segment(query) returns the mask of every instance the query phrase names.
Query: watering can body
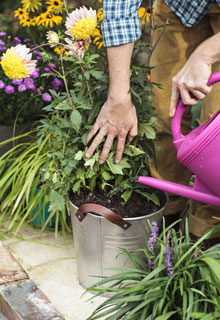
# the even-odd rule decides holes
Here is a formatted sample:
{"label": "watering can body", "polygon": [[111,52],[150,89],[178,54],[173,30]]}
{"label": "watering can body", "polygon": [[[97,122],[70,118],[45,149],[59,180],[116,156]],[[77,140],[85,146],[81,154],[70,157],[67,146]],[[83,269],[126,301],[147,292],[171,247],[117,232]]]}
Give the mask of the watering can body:
{"label": "watering can body", "polygon": [[[173,137],[173,143],[176,148],[178,161],[188,168],[192,173],[196,175],[195,181],[193,187],[186,186],[171,182],[144,176],[138,177],[138,182],[143,184],[182,196],[188,198],[213,205],[220,206],[220,110],[206,123],[193,130],[187,135],[184,136],[181,132],[181,119],[186,107],[181,100],[177,107],[176,112],[171,122],[171,126]],[[207,84],[210,85],[220,81],[220,73],[215,73],[211,75]]]}

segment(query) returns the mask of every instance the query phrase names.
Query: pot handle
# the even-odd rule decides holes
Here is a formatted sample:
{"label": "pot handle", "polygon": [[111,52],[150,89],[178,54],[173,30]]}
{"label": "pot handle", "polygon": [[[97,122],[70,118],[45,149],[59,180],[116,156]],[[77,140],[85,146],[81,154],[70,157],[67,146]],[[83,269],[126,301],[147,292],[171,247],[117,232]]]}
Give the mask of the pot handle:
{"label": "pot handle", "polygon": [[104,206],[96,204],[90,203],[86,204],[84,204],[79,207],[76,213],[76,215],[77,219],[81,222],[85,217],[88,212],[92,212],[100,215],[107,219],[109,221],[117,225],[125,230],[129,228],[132,225],[126,221],[123,220],[120,216]]}

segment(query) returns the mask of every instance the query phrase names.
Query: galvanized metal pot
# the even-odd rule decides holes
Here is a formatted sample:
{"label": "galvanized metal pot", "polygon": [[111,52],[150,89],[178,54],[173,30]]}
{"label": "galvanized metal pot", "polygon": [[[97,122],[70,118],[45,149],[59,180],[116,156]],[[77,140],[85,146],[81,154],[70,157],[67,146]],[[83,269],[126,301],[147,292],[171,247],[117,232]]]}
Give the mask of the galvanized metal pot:
{"label": "galvanized metal pot", "polygon": [[[110,276],[117,272],[113,270],[107,270],[107,268],[121,268],[125,267],[130,268],[134,267],[126,255],[122,254],[123,249],[127,249],[129,251],[134,251],[143,247],[150,234],[149,222],[156,221],[160,226],[162,219],[162,214],[168,200],[166,193],[164,204],[162,204],[162,208],[155,212],[139,217],[122,219],[122,218],[108,209],[102,206],[91,204],[86,204],[78,208],[70,201],[71,217],[73,229],[74,244],[77,261],[78,276],[79,282],[85,289],[100,280],[96,276]],[[90,212],[96,212],[98,215]]]}

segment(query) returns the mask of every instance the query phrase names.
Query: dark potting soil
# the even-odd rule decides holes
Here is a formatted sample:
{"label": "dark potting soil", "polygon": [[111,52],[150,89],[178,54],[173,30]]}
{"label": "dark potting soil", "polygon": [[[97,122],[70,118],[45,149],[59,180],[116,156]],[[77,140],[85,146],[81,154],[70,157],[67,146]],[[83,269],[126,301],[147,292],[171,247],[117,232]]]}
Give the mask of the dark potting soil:
{"label": "dark potting soil", "polygon": [[97,191],[93,193],[85,190],[80,192],[80,196],[76,194],[70,194],[70,199],[75,206],[79,207],[83,204],[92,203],[102,205],[106,207],[119,215],[124,218],[138,217],[151,214],[157,211],[164,206],[167,200],[166,195],[164,192],[158,190],[154,190],[158,197],[160,201],[160,208],[151,201],[148,201],[140,195],[134,192],[131,197],[125,205],[122,205],[122,201],[121,194],[118,193],[110,198],[107,194],[108,193]]}

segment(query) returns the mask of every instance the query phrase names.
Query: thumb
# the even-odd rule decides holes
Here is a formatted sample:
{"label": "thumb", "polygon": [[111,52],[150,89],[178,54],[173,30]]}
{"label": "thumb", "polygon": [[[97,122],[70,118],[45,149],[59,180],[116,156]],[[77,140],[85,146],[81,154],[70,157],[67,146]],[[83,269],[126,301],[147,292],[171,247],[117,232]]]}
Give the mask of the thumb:
{"label": "thumb", "polygon": [[173,117],[176,111],[176,107],[179,100],[180,94],[178,87],[174,85],[172,88],[172,91],[170,105],[170,117]]}

